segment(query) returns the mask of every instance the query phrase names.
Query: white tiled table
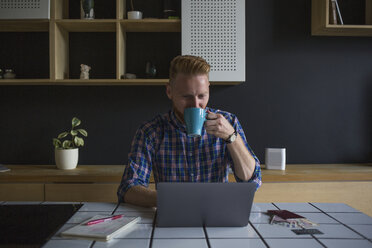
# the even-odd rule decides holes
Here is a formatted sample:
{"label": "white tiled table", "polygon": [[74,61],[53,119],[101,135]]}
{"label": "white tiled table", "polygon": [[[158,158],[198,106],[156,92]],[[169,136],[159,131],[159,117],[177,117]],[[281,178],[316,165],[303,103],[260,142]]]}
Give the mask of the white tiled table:
{"label": "white tiled table", "polygon": [[[250,218],[250,223],[245,227],[223,228],[219,227],[195,228],[159,228],[153,226],[154,209],[143,208],[125,204],[121,205],[113,212],[117,205],[106,203],[85,203],[47,243],[44,247],[49,248],[67,247],[71,248],[78,247],[96,248],[101,247],[170,247],[174,248],[181,247],[202,247],[206,248],[211,247],[215,248],[226,247],[230,248],[239,247],[299,247],[303,248],[312,247],[329,247],[346,248],[372,247],[372,218],[356,210],[345,204],[337,203],[254,203]],[[132,216],[140,216],[144,219],[133,228],[122,233],[110,241],[104,242],[60,238],[59,233],[98,213],[113,214],[122,213]],[[297,235],[288,228],[276,225],[270,225],[268,216],[263,213],[270,209],[286,209],[298,213],[319,224],[316,228],[325,234],[319,235]],[[11,201],[0,204],[13,204]],[[34,204],[48,204],[47,202]]]}

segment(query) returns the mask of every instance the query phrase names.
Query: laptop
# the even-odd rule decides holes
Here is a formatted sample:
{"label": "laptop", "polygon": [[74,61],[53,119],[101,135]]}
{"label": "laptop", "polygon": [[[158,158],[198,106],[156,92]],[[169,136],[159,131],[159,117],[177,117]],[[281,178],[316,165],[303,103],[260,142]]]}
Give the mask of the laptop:
{"label": "laptop", "polygon": [[203,226],[216,227],[237,227],[246,226],[248,223],[254,196],[256,188],[256,184],[252,182],[246,183],[195,183],[191,182],[179,183],[172,183],[166,182],[157,184],[157,210],[156,223],[158,227],[199,227]]}

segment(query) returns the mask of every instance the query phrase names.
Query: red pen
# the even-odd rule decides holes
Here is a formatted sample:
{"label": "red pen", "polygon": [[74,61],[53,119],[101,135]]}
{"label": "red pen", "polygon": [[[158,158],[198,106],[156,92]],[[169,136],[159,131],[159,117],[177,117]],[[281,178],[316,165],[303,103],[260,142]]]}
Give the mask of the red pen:
{"label": "red pen", "polygon": [[93,220],[90,221],[85,224],[87,225],[91,225],[101,223],[107,221],[109,221],[121,218],[125,215],[120,214],[122,215],[116,215],[104,218]]}

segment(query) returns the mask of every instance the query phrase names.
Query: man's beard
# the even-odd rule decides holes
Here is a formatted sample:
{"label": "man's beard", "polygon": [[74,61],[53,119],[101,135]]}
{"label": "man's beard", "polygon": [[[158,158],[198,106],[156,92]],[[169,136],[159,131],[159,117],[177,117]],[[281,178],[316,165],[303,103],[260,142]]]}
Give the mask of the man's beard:
{"label": "man's beard", "polygon": [[183,123],[185,123],[184,120],[183,113],[182,113],[176,109],[174,105],[173,104],[173,109],[175,113],[177,119]]}

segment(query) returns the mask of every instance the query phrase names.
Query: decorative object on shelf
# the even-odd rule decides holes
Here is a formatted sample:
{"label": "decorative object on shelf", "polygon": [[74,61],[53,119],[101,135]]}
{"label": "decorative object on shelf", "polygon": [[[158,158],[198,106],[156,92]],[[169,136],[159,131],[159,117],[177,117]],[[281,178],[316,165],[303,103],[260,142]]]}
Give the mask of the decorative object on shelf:
{"label": "decorative object on shelf", "polygon": [[83,64],[80,65],[81,68],[80,79],[89,79],[89,72],[91,69],[91,67],[87,65]]}
{"label": "decorative object on shelf", "polygon": [[81,19],[93,19],[95,18],[94,11],[94,0],[81,0]]}
{"label": "decorative object on shelf", "polygon": [[[71,169],[75,169],[77,165],[78,161],[78,155],[79,147],[84,145],[84,141],[81,137],[77,137],[79,133],[84,136],[87,137],[88,134],[86,130],[82,129],[74,129],[82,123],[78,118],[74,117],[72,120],[72,127],[70,131],[60,133],[57,138],[53,138],[53,144],[55,148],[55,161],[58,169],[68,170]],[[66,138],[69,134],[72,140],[66,139],[62,141],[62,139]]]}
{"label": "decorative object on shelf", "polygon": [[135,11],[134,9],[133,0],[130,0],[131,7],[131,11],[128,11],[127,14],[127,18],[130,19],[142,19],[142,15],[143,16],[141,11]]}
{"label": "decorative object on shelf", "polygon": [[286,164],[286,149],[284,148],[265,148],[265,161],[266,169],[283,170],[285,170]]}
{"label": "decorative object on shelf", "polygon": [[176,6],[176,1],[172,0],[163,0],[163,18],[166,19],[179,19],[179,16],[177,15]]}
{"label": "decorative object on shelf", "polygon": [[127,74],[122,75],[121,79],[136,79],[136,74],[129,73],[125,73]]}
{"label": "decorative object on shelf", "polygon": [[13,69],[6,69],[4,75],[3,73],[3,78],[6,79],[14,79],[16,78],[16,74],[14,73]]}
{"label": "decorative object on shelf", "polygon": [[154,78],[156,75],[157,71],[155,65],[151,62],[147,62],[146,64],[146,68],[145,73],[147,78]]}
{"label": "decorative object on shelf", "polygon": [[3,79],[3,72],[1,68],[0,71],[0,79]]}

